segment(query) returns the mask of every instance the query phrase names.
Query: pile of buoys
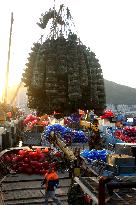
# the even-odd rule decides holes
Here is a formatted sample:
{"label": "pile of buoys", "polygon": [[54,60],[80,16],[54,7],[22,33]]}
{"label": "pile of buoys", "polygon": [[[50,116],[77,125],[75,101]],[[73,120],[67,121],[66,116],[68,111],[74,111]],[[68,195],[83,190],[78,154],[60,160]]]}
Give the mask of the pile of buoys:
{"label": "pile of buoys", "polygon": [[88,160],[88,162],[92,163],[94,160],[101,160],[105,162],[106,162],[106,158],[107,154],[108,154],[110,153],[106,150],[105,149],[101,150],[94,150],[96,149],[92,150],[88,150],[87,149],[83,150],[80,154],[82,157]]}
{"label": "pile of buoys", "polygon": [[136,129],[133,127],[127,127],[125,128],[120,130],[116,130],[115,133],[115,137],[123,142],[132,143],[136,143]]}
{"label": "pile of buoys", "polygon": [[45,174],[49,167],[56,168],[57,164],[56,160],[57,158],[57,161],[62,160],[62,152],[57,151],[57,150],[55,151],[47,147],[43,149],[38,148],[35,150],[29,150],[31,149],[25,150],[19,150],[16,154],[11,152],[7,153],[2,156],[2,160],[9,166],[10,166],[10,169],[17,172],[17,173],[36,174]]}
{"label": "pile of buoys", "polygon": [[55,125],[50,125],[45,127],[44,134],[45,138],[49,139],[47,138],[50,136],[51,132],[54,132],[54,134],[58,134],[59,133],[61,137],[67,141],[67,139],[68,141],[70,137],[71,138],[71,142],[76,143],[84,143],[88,141],[88,139],[85,133],[81,130],[80,131],[72,130],[71,128],[63,126],[59,124],[53,124]]}

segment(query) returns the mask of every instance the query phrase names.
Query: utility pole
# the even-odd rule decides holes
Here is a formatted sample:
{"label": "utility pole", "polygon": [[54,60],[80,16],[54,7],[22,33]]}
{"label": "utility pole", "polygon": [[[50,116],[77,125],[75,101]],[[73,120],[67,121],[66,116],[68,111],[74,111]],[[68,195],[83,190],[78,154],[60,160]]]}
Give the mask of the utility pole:
{"label": "utility pole", "polygon": [[11,23],[10,28],[9,43],[8,54],[7,67],[6,71],[5,86],[4,101],[5,105],[7,102],[7,97],[8,85],[9,71],[10,56],[11,42],[12,33],[13,21],[14,21],[13,16],[13,11],[11,14]]}

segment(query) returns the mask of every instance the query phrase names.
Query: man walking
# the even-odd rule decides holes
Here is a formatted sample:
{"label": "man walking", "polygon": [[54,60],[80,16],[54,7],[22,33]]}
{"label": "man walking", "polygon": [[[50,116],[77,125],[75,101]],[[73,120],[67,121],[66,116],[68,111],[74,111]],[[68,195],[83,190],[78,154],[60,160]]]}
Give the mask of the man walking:
{"label": "man walking", "polygon": [[48,205],[48,199],[51,198],[52,198],[54,202],[58,205],[62,205],[62,204],[59,199],[55,196],[55,187],[56,189],[59,183],[59,179],[58,174],[53,170],[55,169],[49,168],[48,172],[45,174],[45,178],[42,183],[43,186],[45,183],[45,205]]}

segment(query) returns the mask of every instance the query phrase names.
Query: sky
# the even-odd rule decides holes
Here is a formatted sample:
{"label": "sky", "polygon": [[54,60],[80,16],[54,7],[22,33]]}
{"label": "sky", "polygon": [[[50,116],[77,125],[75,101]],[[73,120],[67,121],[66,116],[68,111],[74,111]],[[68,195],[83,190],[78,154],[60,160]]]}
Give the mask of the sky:
{"label": "sky", "polygon": [[[136,62],[136,14],[135,10],[136,6],[136,0],[71,0],[56,0],[56,5],[63,3],[70,8],[76,28],[76,30],[82,42],[94,52],[99,60],[103,73],[104,78],[120,84],[136,88],[136,78],[135,74]],[[12,35],[12,40],[10,64],[9,86],[19,83],[24,69],[27,62],[28,55],[34,42],[37,42],[41,35],[46,32],[42,30],[36,25],[42,13],[53,7],[54,3],[54,0],[1,0],[0,3],[0,77],[0,97],[1,95],[4,84],[7,62],[9,37],[10,23],[11,11],[14,15],[14,19]]]}

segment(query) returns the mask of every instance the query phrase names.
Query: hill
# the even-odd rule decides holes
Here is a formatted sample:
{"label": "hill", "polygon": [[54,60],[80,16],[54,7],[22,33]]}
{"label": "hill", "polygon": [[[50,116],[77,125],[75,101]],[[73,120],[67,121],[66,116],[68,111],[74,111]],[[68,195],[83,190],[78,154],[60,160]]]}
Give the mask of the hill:
{"label": "hill", "polygon": [[111,81],[105,80],[104,79],[105,85],[106,99],[106,103],[109,104],[116,104],[114,105],[120,104],[131,105],[135,105],[136,103],[136,89],[134,88],[129,87],[124,85],[121,85]]}

